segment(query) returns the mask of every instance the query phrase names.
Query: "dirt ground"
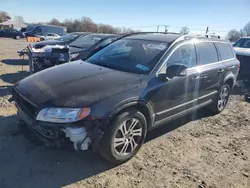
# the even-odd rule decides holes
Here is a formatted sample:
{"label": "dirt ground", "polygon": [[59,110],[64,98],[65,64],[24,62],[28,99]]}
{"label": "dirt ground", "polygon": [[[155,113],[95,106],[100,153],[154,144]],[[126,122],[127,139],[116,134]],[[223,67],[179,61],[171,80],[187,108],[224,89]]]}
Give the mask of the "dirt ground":
{"label": "dirt ground", "polygon": [[244,101],[242,97],[238,94],[232,95],[228,106],[224,112],[218,115],[213,116],[208,110],[202,110],[193,115],[190,115],[184,118],[165,125],[148,133],[147,141],[137,155],[131,161],[119,166],[112,165],[100,157],[97,153],[87,152],[78,152],[62,149],[54,150],[39,146],[34,145],[25,139],[16,131],[16,127],[18,119],[14,105],[8,102],[8,98],[10,98],[12,86],[15,82],[28,75],[28,61],[19,57],[16,51],[28,45],[24,40],[0,39],[0,153],[0,188],[32,188],[39,187],[53,188],[62,187],[72,188],[87,187],[146,187],[150,188],[155,187],[180,188],[184,187],[215,188],[250,188],[250,104]]}

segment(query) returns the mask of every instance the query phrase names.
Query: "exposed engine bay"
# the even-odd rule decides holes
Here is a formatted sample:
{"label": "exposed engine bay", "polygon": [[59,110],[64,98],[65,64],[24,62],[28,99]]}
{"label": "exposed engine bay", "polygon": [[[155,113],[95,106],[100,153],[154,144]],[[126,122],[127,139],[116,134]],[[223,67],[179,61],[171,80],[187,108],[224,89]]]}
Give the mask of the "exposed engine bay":
{"label": "exposed engine bay", "polygon": [[40,49],[31,48],[32,54],[33,68],[32,72],[37,72],[44,69],[57,65],[70,61],[70,59],[69,46],[55,45],[46,45],[46,46]]}

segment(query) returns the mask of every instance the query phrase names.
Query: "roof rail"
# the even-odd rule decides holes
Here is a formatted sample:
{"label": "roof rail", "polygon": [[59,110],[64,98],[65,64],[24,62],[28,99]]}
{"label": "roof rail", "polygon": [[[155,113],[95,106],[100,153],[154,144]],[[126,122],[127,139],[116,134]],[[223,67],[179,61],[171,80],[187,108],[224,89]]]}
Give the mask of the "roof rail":
{"label": "roof rail", "polygon": [[182,36],[185,38],[183,39],[197,38],[207,38],[205,39],[209,38],[220,39],[222,38],[218,35],[212,35],[204,34],[206,35],[196,34],[191,35],[193,34],[190,35],[189,34]]}
{"label": "roof rail", "polygon": [[122,38],[134,35],[145,34],[179,34],[180,36],[180,33],[168,32],[136,32],[132,33],[126,34],[121,37]]}

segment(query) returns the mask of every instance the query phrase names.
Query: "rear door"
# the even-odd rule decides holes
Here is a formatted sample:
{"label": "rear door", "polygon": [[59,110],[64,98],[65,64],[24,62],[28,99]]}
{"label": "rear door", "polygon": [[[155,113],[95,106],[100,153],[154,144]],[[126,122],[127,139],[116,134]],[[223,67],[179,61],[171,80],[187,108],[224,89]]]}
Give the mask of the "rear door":
{"label": "rear door", "polygon": [[233,51],[232,47],[229,43],[223,42],[216,42],[215,44],[218,50],[220,57],[220,59],[223,63],[225,67],[224,69],[225,71],[225,76],[232,74],[235,79],[236,80],[239,69],[239,63],[237,59],[235,57],[235,53]]}
{"label": "rear door", "polygon": [[205,42],[200,42],[196,43],[196,47],[198,55],[198,63],[199,65],[198,70],[200,73],[199,97],[198,100],[199,104],[203,104],[208,103],[217,96],[217,94],[219,91],[223,77],[225,70],[224,64],[220,61],[218,53],[214,43],[212,42],[207,41]]}

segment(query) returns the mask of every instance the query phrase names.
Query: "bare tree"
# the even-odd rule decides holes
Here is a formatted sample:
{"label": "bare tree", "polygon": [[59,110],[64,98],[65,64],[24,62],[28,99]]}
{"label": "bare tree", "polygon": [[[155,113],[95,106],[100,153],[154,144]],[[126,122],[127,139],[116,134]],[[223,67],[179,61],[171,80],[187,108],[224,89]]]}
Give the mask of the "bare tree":
{"label": "bare tree", "polygon": [[82,17],[81,21],[82,29],[83,31],[90,32],[99,32],[98,29],[98,27],[96,23],[94,23],[92,19],[88,17]]}
{"label": "bare tree", "polygon": [[234,42],[238,40],[241,36],[241,32],[234,29],[233,29],[229,31],[227,35],[228,40],[232,42]]}
{"label": "bare tree", "polygon": [[243,27],[244,28],[240,30],[240,31],[243,36],[247,36],[250,35],[250,21]]}
{"label": "bare tree", "polygon": [[14,19],[15,21],[20,22],[24,22],[24,18],[21,16],[15,16]]}
{"label": "bare tree", "polygon": [[44,23],[41,24],[45,24],[62,26],[66,27],[68,32],[83,32],[102,33],[109,33],[126,34],[136,32],[140,32],[129,28],[126,28],[116,27],[106,24],[101,23],[99,24],[95,23],[91,18],[87,17],[83,17],[80,19],[67,19],[62,22],[61,22],[55,18],[54,17],[51,21]]}
{"label": "bare tree", "polygon": [[180,31],[181,34],[185,35],[189,33],[190,32],[189,28],[185,26],[186,27],[182,27]]}
{"label": "bare tree", "polygon": [[52,25],[61,26],[62,24],[60,21],[54,18],[49,22],[47,23],[50,25]]}
{"label": "bare tree", "polygon": [[0,23],[8,20],[11,19],[11,18],[8,13],[4,11],[0,11]]}

